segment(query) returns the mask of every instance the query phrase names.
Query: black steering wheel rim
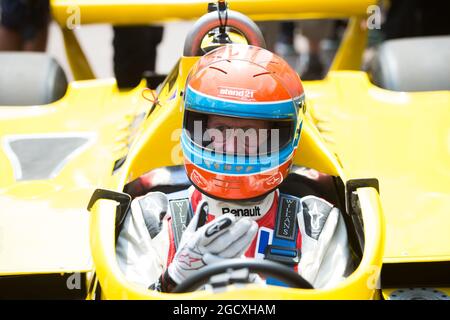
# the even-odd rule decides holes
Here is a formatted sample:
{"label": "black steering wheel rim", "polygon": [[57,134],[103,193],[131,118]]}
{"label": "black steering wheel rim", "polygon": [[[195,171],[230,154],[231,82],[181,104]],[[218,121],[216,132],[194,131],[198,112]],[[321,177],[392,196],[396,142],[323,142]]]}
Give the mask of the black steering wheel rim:
{"label": "black steering wheel rim", "polygon": [[194,291],[207,282],[212,276],[223,273],[230,269],[235,270],[247,268],[251,272],[259,273],[276,278],[293,287],[305,289],[313,289],[313,286],[296,272],[282,264],[267,260],[257,259],[226,259],[226,260],[206,266],[200,269],[194,274],[176,286],[173,292],[176,293],[182,293]]}

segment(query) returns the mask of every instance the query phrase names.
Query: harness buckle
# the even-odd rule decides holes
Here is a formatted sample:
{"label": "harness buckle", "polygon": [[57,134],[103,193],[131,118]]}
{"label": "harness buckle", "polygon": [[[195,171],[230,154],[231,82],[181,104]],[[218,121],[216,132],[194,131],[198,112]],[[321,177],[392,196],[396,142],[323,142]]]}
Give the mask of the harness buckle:
{"label": "harness buckle", "polygon": [[267,245],[265,249],[264,255],[264,259],[265,259],[280,263],[290,266],[294,266],[298,264],[300,260],[301,254],[300,249],[296,248],[281,246],[271,245]]}

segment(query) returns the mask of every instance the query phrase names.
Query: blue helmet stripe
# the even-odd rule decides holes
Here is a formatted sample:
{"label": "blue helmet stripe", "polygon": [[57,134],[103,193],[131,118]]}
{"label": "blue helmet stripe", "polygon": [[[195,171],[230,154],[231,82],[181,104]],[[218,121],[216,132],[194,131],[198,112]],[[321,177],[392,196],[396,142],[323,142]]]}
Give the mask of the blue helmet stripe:
{"label": "blue helmet stripe", "polygon": [[291,119],[297,116],[298,105],[295,106],[292,99],[276,102],[248,102],[248,103],[222,99],[202,94],[188,86],[187,88],[185,104],[185,108],[189,110],[226,116],[247,118],[276,119]]}

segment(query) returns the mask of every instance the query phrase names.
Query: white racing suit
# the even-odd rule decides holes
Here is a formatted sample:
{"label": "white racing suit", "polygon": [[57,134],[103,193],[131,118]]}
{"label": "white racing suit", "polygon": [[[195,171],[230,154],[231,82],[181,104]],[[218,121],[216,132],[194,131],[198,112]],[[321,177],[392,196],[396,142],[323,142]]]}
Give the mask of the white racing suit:
{"label": "white racing suit", "polygon": [[[238,218],[246,216],[256,221],[259,229],[253,241],[245,253],[245,257],[260,259],[268,258],[266,248],[274,243],[287,230],[283,229],[289,221],[282,217],[286,206],[280,205],[280,199],[284,199],[277,189],[258,202],[229,202],[219,201],[208,197],[191,186],[187,191],[167,195],[160,192],[151,192],[132,201],[131,208],[125,220],[117,241],[116,252],[119,265],[128,280],[148,288],[156,283],[173,259],[176,252],[177,236],[173,221],[174,201],[183,197],[191,206],[189,212],[196,212],[197,206],[202,200],[206,200],[209,208],[206,222],[212,221],[216,216],[231,212]],[[296,218],[295,229],[293,244],[298,250],[298,262],[291,267],[316,288],[326,288],[334,286],[350,273],[352,266],[345,223],[339,209],[323,199],[311,195],[296,199],[295,212],[289,212]]]}

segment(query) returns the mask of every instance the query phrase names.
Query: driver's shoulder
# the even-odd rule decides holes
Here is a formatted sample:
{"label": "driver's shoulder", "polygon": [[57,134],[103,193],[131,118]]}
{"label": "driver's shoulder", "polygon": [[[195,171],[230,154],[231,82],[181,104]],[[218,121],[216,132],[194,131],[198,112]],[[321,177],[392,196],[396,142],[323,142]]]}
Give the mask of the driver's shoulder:
{"label": "driver's shoulder", "polygon": [[149,224],[160,223],[164,219],[170,217],[171,213],[170,207],[181,201],[188,201],[192,193],[192,188],[188,188],[183,190],[167,193],[159,191],[153,191],[134,199],[131,204],[132,216],[141,215],[148,228]]}
{"label": "driver's shoulder", "polygon": [[[337,206],[319,195],[315,192],[308,192],[311,190],[305,190],[307,192],[297,193],[294,194],[280,191],[279,196],[279,201],[278,205],[280,210],[287,210],[286,207],[291,201],[295,203],[298,226],[303,237],[307,236],[309,238],[313,241],[318,241],[326,225],[336,226],[341,217],[341,212]],[[335,229],[329,227],[327,229]]]}
{"label": "driver's shoulder", "polygon": [[319,241],[322,235],[330,233],[333,234],[338,225],[339,221],[342,220],[341,213],[339,209],[331,203],[324,199],[314,195],[307,195],[300,198],[300,203],[297,215],[300,230],[304,238],[306,236],[312,241]]}
{"label": "driver's shoulder", "polygon": [[158,210],[159,211],[166,212],[170,201],[185,199],[189,199],[192,193],[192,188],[188,188],[183,190],[167,193],[159,191],[153,191],[149,192],[143,196],[137,197],[132,201],[132,209],[139,211],[145,211],[145,212]]}
{"label": "driver's shoulder", "polygon": [[167,207],[168,199],[167,194],[162,192],[156,191],[154,192],[150,192],[142,196],[134,198],[131,204],[131,210],[133,214],[137,213],[141,213],[143,215],[146,213],[163,212],[167,212]]}

